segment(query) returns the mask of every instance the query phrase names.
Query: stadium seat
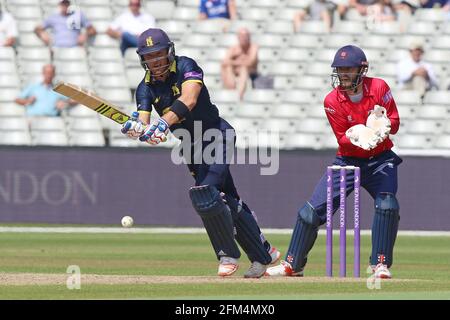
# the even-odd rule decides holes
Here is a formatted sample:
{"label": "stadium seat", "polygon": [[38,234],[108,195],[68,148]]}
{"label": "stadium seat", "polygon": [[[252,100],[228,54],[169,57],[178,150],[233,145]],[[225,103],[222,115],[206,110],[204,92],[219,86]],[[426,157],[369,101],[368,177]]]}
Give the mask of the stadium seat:
{"label": "stadium seat", "polygon": [[88,89],[92,89],[93,85],[93,82],[91,78],[88,74],[74,75],[67,74],[61,75],[58,74],[55,78],[56,82],[66,82],[74,84],[82,87]]}
{"label": "stadium seat", "polygon": [[58,117],[31,117],[29,118],[30,128],[32,132],[37,131],[65,131],[65,124],[62,118]]}
{"label": "stadium seat", "polygon": [[389,36],[377,35],[369,35],[362,37],[360,44],[362,48],[385,50],[384,51],[388,50],[392,47],[393,43],[393,39]]}
{"label": "stadium seat", "polygon": [[291,133],[295,132],[296,130],[296,119],[290,119],[274,118],[270,118],[264,120],[261,128],[270,132]]}
{"label": "stadium seat", "polygon": [[274,80],[273,87],[276,90],[281,90],[281,91],[285,90],[289,90],[293,88],[294,82],[294,77],[290,76],[282,76],[278,75],[273,77]]}
{"label": "stadium seat", "polygon": [[282,103],[295,104],[303,105],[305,104],[309,104],[315,101],[316,101],[316,97],[314,93],[312,91],[304,90],[293,90],[286,94],[282,94],[281,99]]}
{"label": "stadium seat", "polygon": [[83,7],[88,6],[106,6],[106,7],[110,5],[110,0],[78,0],[77,3],[79,5]]}
{"label": "stadium seat", "polygon": [[325,62],[329,64],[330,65],[334,58],[336,51],[336,49],[332,49],[322,48],[324,49],[317,50],[314,54],[314,61],[321,62]]}
{"label": "stadium seat", "polygon": [[70,135],[69,140],[69,144],[73,146],[84,146],[97,147],[101,147],[105,146],[105,139],[102,133],[92,132],[77,132],[75,133]]}
{"label": "stadium seat", "polygon": [[306,74],[310,75],[319,76],[328,76],[331,74],[332,70],[331,65],[331,61],[327,63],[323,62],[313,62],[309,64],[308,65],[306,69]]}
{"label": "stadium seat", "polygon": [[437,26],[433,23],[432,22],[420,21],[414,21],[416,22],[410,24],[408,27],[407,32],[412,35],[424,35],[424,36],[436,34],[437,30]]}
{"label": "stadium seat", "polygon": [[72,118],[84,117],[87,118],[97,118],[98,114],[94,111],[84,106],[80,105],[77,105],[64,109],[62,113],[65,116]]}
{"label": "stadium seat", "polygon": [[412,90],[393,90],[392,93],[395,100],[397,104],[413,105],[417,105],[421,104],[421,98],[420,93],[417,92]]}
{"label": "stadium seat", "polygon": [[283,36],[275,34],[269,34],[263,33],[265,34],[257,34],[252,37],[252,41],[256,43],[261,47],[280,48],[284,47],[286,42],[286,40]]}
{"label": "stadium seat", "polygon": [[445,135],[441,136],[438,136],[435,141],[434,146],[435,148],[442,149],[450,149],[450,135]]}
{"label": "stadium seat", "polygon": [[427,104],[444,104],[448,105],[450,101],[450,91],[446,91],[442,90],[440,91],[430,91],[426,92],[424,99],[424,103]]}
{"label": "stadium seat", "polygon": [[119,47],[119,43],[117,40],[113,39],[109,36],[105,34],[99,34],[95,36],[92,42],[92,46],[100,48],[115,48]]}
{"label": "stadium seat", "polygon": [[68,126],[67,125],[68,132],[77,131],[86,131],[84,132],[92,131],[99,132],[102,130],[101,125],[98,119],[99,118],[85,118],[77,117],[79,118],[67,119],[69,120],[67,124]]}
{"label": "stadium seat", "polygon": [[15,52],[13,48],[11,47],[0,47],[0,61],[4,61],[3,60],[7,61],[14,62],[16,57],[15,56]]}
{"label": "stadium seat", "polygon": [[13,73],[11,74],[0,74],[0,93],[2,89],[3,88],[18,88],[20,85],[20,81],[17,75]]}
{"label": "stadium seat", "polygon": [[80,47],[75,47],[71,48],[53,48],[53,58],[57,61],[80,61],[86,60],[87,56],[86,50],[84,48]]}
{"label": "stadium seat", "polygon": [[[178,6],[187,7],[191,7],[198,8],[199,4],[199,1],[197,0],[178,0],[177,3]],[[165,1],[161,1],[163,2],[167,2],[167,0]],[[169,0],[170,2],[172,1],[170,0]]]}
{"label": "stadium seat", "polygon": [[211,35],[220,34],[226,31],[227,24],[228,23],[220,19],[207,19],[205,20],[199,20],[194,22],[191,26],[193,33],[200,34],[209,34]]}
{"label": "stadium seat", "polygon": [[190,21],[196,20],[199,14],[199,12],[198,8],[184,7],[178,7],[173,11],[172,18],[173,20]]}
{"label": "stadium seat", "polygon": [[112,21],[113,19],[113,15],[112,11],[110,7],[100,6],[90,6],[82,8],[82,11],[91,22],[92,20],[95,25],[95,22],[99,20],[108,21]]}
{"label": "stadium seat", "polygon": [[275,118],[297,119],[304,118],[305,116],[305,107],[301,106],[297,104],[290,104],[284,103],[280,104],[268,105],[270,116],[270,117]]}
{"label": "stadium seat", "polygon": [[406,130],[408,133],[417,134],[426,134],[435,135],[439,134],[443,127],[442,122],[433,120],[425,120],[415,119],[417,120],[412,120],[407,123],[406,126]]}
{"label": "stadium seat", "polygon": [[[397,70],[397,64],[395,63],[381,63],[377,65],[376,70],[377,75],[384,76],[396,77],[398,73]],[[369,64],[370,66],[370,62],[369,60]]]}
{"label": "stadium seat", "polygon": [[[117,48],[100,48],[90,47],[88,52],[89,52],[88,56],[90,61],[95,63],[100,62],[117,62],[122,61],[122,56],[120,50]],[[136,59],[138,59],[136,52]]]}
{"label": "stadium seat", "polygon": [[336,33],[345,34],[356,35],[360,34],[366,30],[366,28],[365,23],[358,21],[347,21],[343,20],[339,22],[338,21],[334,27],[333,25],[333,32]]}
{"label": "stadium seat", "polygon": [[245,102],[257,103],[266,104],[271,104],[276,103],[279,99],[279,93],[273,90],[259,89],[252,89],[254,90],[246,91],[243,98]]}
{"label": "stadium seat", "polygon": [[311,60],[312,58],[312,54],[310,50],[311,49],[293,48],[289,48],[281,50],[280,55],[281,53],[281,60],[288,61],[297,62],[301,61],[302,62],[306,62]]}
{"label": "stadium seat", "polygon": [[331,132],[328,134],[322,135],[321,140],[322,144],[322,148],[336,150],[338,147],[338,145],[336,137]]}
{"label": "stadium seat", "polygon": [[184,47],[194,47],[203,48],[211,46],[214,42],[214,37],[210,35],[202,34],[197,34],[192,33],[185,35],[182,42]]}
{"label": "stadium seat", "polygon": [[141,68],[127,68],[126,73],[126,77],[130,88],[131,88],[135,89],[143,79],[145,75],[145,71]]}
{"label": "stadium seat", "polygon": [[288,35],[293,33],[294,31],[292,22],[286,21],[272,21],[271,23],[267,23],[265,27],[265,33],[270,34]]}
{"label": "stadium seat", "polygon": [[437,105],[432,106],[430,105],[425,105],[420,108],[419,108],[417,116],[421,119],[433,119],[437,120],[444,119],[448,119],[450,115],[450,108],[446,107],[449,103],[446,104],[441,106]]}
{"label": "stadium seat", "polygon": [[232,20],[229,26],[228,31],[233,34],[237,33],[239,29],[244,28],[248,29],[251,35],[252,34],[260,33],[263,29],[259,23],[255,21],[247,20]]}
{"label": "stadium seat", "polygon": [[296,48],[307,48],[316,50],[323,46],[323,41],[321,37],[315,35],[303,34],[295,34],[290,38],[289,43],[290,46]]}
{"label": "stadium seat", "polygon": [[414,14],[415,20],[420,21],[434,22],[438,22],[442,23],[448,20],[447,15],[441,8],[418,8],[415,12]]}
{"label": "stadium seat", "polygon": [[238,118],[234,117],[232,118],[228,118],[227,120],[233,127],[236,131],[237,132],[248,131],[253,129],[259,127],[259,123],[256,119],[242,118]]}
{"label": "stadium seat", "polygon": [[323,35],[328,34],[328,31],[324,22],[322,21],[304,21],[300,26],[299,31],[300,33],[311,34],[318,34]]}
{"label": "stadium seat", "polygon": [[287,0],[286,6],[288,7],[292,7],[297,9],[302,8],[306,8],[311,4],[311,0]]}
{"label": "stadium seat", "polygon": [[327,131],[326,130],[328,125],[328,122],[324,116],[324,119],[320,119],[316,118],[312,119],[306,118],[300,120],[296,129],[296,131],[304,133],[315,133],[320,134]]}
{"label": "stadium seat", "polygon": [[55,132],[49,131],[37,131],[32,136],[32,145],[43,146],[68,146],[68,139],[66,135],[67,134],[63,132],[53,131]]}
{"label": "stadium seat", "polygon": [[273,20],[276,21],[288,21],[292,23],[294,17],[298,10],[297,8],[287,7],[281,7],[274,11],[274,16]]}
{"label": "stadium seat", "polygon": [[92,65],[92,68],[97,75],[121,75],[125,74],[125,72],[124,65],[120,62],[97,62],[96,64]]}
{"label": "stadium seat", "polygon": [[424,135],[416,135],[408,134],[406,135],[400,135],[395,137],[395,144],[398,148],[403,149],[426,149],[431,147],[432,145],[432,140],[431,138]]}
{"label": "stadium seat", "polygon": [[268,116],[268,106],[263,104],[247,103],[240,103],[235,109],[235,116],[239,117],[248,118],[267,118]]}
{"label": "stadium seat", "polygon": [[29,133],[24,131],[25,132],[2,132],[0,135],[0,145],[30,145],[31,143],[31,138]]}
{"label": "stadium seat", "polygon": [[44,47],[44,45],[42,41],[33,33],[25,33],[19,35],[18,44],[19,46],[26,47]]}
{"label": "stadium seat", "polygon": [[430,63],[440,63],[447,64],[450,59],[450,50],[438,50],[432,49],[434,50],[428,50],[424,55],[424,60]]}
{"label": "stadium seat", "polygon": [[217,46],[221,47],[228,48],[231,46],[238,44],[238,40],[236,34],[220,34],[215,37]]}
{"label": "stadium seat", "polygon": [[314,134],[296,133],[289,135],[287,140],[286,143],[286,149],[320,149],[321,147],[321,140],[319,136]]}
{"label": "stadium seat", "polygon": [[328,76],[326,77],[322,76],[318,76],[298,75],[293,84],[294,89],[295,88],[307,90],[317,90],[323,88],[328,87],[330,83],[330,77]]}
{"label": "stadium seat", "polygon": [[219,115],[226,120],[226,119],[235,117],[237,107],[238,109],[239,107],[234,104],[220,103],[221,104],[216,104],[216,108],[217,107],[219,111]]}
{"label": "stadium seat", "polygon": [[29,130],[28,125],[26,118],[22,117],[9,117],[5,118],[0,118],[0,131],[28,131]]}
{"label": "stadium seat", "polygon": [[28,47],[30,48],[19,47],[18,50],[18,59],[27,64],[29,60],[30,61],[39,61],[47,63],[50,63],[51,60],[50,51],[48,47]]}
{"label": "stadium seat", "polygon": [[231,90],[223,89],[221,90],[215,90],[211,92],[210,93],[213,103],[217,102],[219,104],[223,102],[224,103],[228,103],[233,104],[238,102],[239,100],[239,95],[237,91],[235,90]]}
{"label": "stadium seat", "polygon": [[[208,48],[208,51],[207,49],[205,53],[203,50],[203,58],[204,58],[210,61],[217,61],[221,62],[225,57],[227,52],[227,48],[220,47],[216,47],[214,48]],[[178,50],[177,53],[178,55]]]}
{"label": "stadium seat", "polygon": [[337,51],[337,49],[343,46],[350,44],[355,44],[356,41],[354,36],[349,34],[330,34],[324,38],[323,42],[325,47],[327,48],[331,48],[336,51]]}
{"label": "stadium seat", "polygon": [[11,13],[17,21],[18,25],[22,20],[35,19],[40,19],[42,18],[42,14],[41,10],[39,6],[34,6],[30,4],[26,5],[14,6],[9,7]]}
{"label": "stadium seat", "polygon": [[245,20],[260,21],[268,21],[272,20],[271,10],[264,8],[246,7],[248,8],[242,8],[241,12],[240,10],[241,19]]}
{"label": "stadium seat", "polygon": [[450,50],[450,35],[443,35],[441,36],[435,36],[433,39],[432,44],[432,48],[435,49],[441,49]]}
{"label": "stadium seat", "polygon": [[18,88],[0,88],[0,103],[5,102],[11,102],[15,100],[18,96],[20,92]]}
{"label": "stadium seat", "polygon": [[[163,1],[154,0],[150,1],[146,1],[145,6],[147,12],[148,12],[158,20],[169,20],[173,16],[175,9],[175,3],[172,1]],[[183,6],[185,6],[184,5],[180,3],[180,1],[179,0],[178,5]],[[194,15],[193,19],[196,17]]]}
{"label": "stadium seat", "polygon": [[269,72],[271,75],[282,76],[295,76],[301,73],[302,67],[302,64],[296,62],[278,61],[280,62],[270,64],[270,67]]}
{"label": "stadium seat", "polygon": [[25,107],[20,105],[13,102],[8,102],[10,103],[1,103],[0,106],[0,118],[3,117],[24,117],[25,115]]}
{"label": "stadium seat", "polygon": [[112,76],[104,77],[99,77],[96,82],[97,83],[96,87],[101,88],[109,89],[109,88],[113,89],[114,88],[128,89],[128,83],[127,79],[122,76],[118,75],[110,75]]}
{"label": "stadium seat", "polygon": [[[89,74],[89,72],[88,67],[86,62],[81,60],[82,61],[71,61],[70,63],[58,61],[55,61],[55,63],[56,69],[58,74],[68,75],[72,75],[76,74],[78,75],[82,74],[84,75]],[[99,70],[96,69],[96,72],[99,73]]]}
{"label": "stadium seat", "polygon": [[189,47],[178,47],[176,50],[176,54],[179,56],[186,56],[192,58],[196,60],[202,60],[206,59],[206,53],[204,49],[205,48]]}
{"label": "stadium seat", "polygon": [[418,111],[422,107],[416,107],[405,105],[398,105],[397,103],[397,107],[399,115],[401,120],[406,119],[408,120],[416,118]]}
{"label": "stadium seat", "polygon": [[211,75],[215,75],[219,76],[221,73],[221,65],[219,61],[210,61],[204,60],[206,61],[197,61],[198,64],[205,74]]}
{"label": "stadium seat", "polygon": [[169,20],[170,21],[164,20],[166,21],[161,21],[158,23],[158,27],[164,30],[172,40],[173,41],[179,40],[182,41],[182,39],[183,35],[189,33],[191,30],[190,25],[187,21],[183,21],[177,20],[179,21]]}
{"label": "stadium seat", "polygon": [[371,33],[375,34],[396,35],[400,34],[402,31],[402,24],[398,21],[385,21],[382,23],[373,23],[368,25],[368,28]]}
{"label": "stadium seat", "polygon": [[133,99],[130,92],[131,91],[126,88],[104,88],[104,87],[98,90],[98,94],[106,100],[116,104],[120,107],[125,107],[125,105],[130,103],[134,100]]}
{"label": "stadium seat", "polygon": [[315,104],[312,104],[305,108],[306,117],[309,118],[323,119],[327,119],[323,104],[319,103]]}

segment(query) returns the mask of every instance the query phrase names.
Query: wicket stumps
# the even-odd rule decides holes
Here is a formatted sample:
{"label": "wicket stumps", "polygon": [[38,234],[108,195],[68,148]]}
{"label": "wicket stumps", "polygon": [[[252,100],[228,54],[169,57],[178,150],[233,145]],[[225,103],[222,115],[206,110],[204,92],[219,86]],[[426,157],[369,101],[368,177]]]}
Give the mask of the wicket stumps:
{"label": "wicket stumps", "polygon": [[335,165],[327,167],[327,189],[326,196],[327,200],[326,217],[326,275],[332,278],[333,242],[333,170],[339,170],[340,174],[339,194],[340,198],[339,216],[340,236],[340,277],[346,277],[346,180],[347,170],[354,170],[354,277],[360,277],[360,168],[353,166],[344,166]]}

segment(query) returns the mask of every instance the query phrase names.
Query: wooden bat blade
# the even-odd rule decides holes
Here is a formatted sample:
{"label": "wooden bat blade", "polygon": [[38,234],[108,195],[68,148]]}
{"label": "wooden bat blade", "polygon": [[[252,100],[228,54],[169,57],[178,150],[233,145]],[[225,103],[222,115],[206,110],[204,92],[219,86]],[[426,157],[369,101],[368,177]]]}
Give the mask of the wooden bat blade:
{"label": "wooden bat blade", "polygon": [[118,109],[118,107],[103,99],[91,92],[69,83],[63,82],[59,82],[53,89],[54,91],[74,100],[83,105],[120,124],[124,123],[131,117]]}

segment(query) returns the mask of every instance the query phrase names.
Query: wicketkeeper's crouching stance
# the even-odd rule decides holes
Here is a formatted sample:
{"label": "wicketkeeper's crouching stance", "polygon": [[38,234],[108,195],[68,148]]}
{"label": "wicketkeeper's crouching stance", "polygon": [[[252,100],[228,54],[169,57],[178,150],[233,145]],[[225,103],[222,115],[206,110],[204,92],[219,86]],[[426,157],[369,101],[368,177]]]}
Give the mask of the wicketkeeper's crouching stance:
{"label": "wicketkeeper's crouching stance", "polygon": [[[200,162],[194,162],[195,152],[187,160],[189,169],[195,180],[195,186],[190,189],[189,193],[193,206],[202,220],[219,262],[218,276],[231,276],[238,268],[240,253],[236,240],[243,249],[252,263],[249,270],[245,273],[245,277],[258,278],[264,275],[268,265],[278,260],[281,255],[264,237],[251,211],[238,195],[229,170],[229,153],[233,151],[235,139],[234,129],[219,116],[217,107],[211,103],[208,91],[203,82],[203,71],[192,58],[175,55],[174,45],[162,29],[148,29],[139,36],[137,53],[146,72],[145,77],[138,86],[136,93],[137,112],[133,113],[133,118],[123,125],[122,132],[133,138],[153,144],[164,142],[169,129],[176,134],[175,130],[181,128],[188,132],[190,137],[189,145],[194,150],[194,122],[201,122],[202,134],[208,129],[218,129],[223,138],[219,140],[219,147],[223,152],[214,153],[213,161],[206,161],[202,158]],[[161,118],[149,124],[152,107],[157,111]],[[195,141],[195,143],[201,145],[202,154],[211,142]]]}
{"label": "wicketkeeper's crouching stance", "polygon": [[[332,80],[334,90],[327,95],[324,101],[324,109],[339,145],[334,165],[361,167],[361,184],[374,199],[374,215],[372,229],[372,249],[370,264],[377,278],[392,278],[389,269],[393,262],[393,248],[397,233],[399,220],[399,204],[396,198],[397,186],[397,166],[403,161],[391,150],[393,144],[388,135],[398,132],[400,122],[397,108],[389,87],[382,79],[366,77],[368,63],[365,54],[360,48],[353,46],[345,46],[338,50],[332,64],[333,71]],[[280,265],[267,269],[267,276],[302,276],[309,252],[312,248],[317,236],[319,226],[326,222],[326,195],[327,177],[325,173],[318,183],[310,200],[299,209],[296,223],[285,259]],[[339,208],[339,172],[335,171],[333,175],[333,208]],[[353,191],[354,171],[347,173],[346,188],[346,197]]]}

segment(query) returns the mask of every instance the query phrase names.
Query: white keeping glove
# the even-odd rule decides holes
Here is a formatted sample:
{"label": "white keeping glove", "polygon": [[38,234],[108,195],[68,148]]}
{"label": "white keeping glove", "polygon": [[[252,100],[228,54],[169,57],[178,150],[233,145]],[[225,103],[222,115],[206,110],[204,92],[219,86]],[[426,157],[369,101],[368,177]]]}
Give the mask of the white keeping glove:
{"label": "white keeping glove", "polygon": [[370,111],[368,118],[366,122],[366,126],[374,130],[376,134],[380,137],[381,141],[382,141],[388,137],[391,129],[391,122],[387,116],[387,112],[385,108],[379,105],[375,105],[373,110]]}
{"label": "white keeping glove", "polygon": [[350,128],[346,131],[346,135],[349,139],[353,145],[357,146],[365,150],[370,150],[376,147],[382,140],[378,134],[372,129],[362,124],[358,124]]}

